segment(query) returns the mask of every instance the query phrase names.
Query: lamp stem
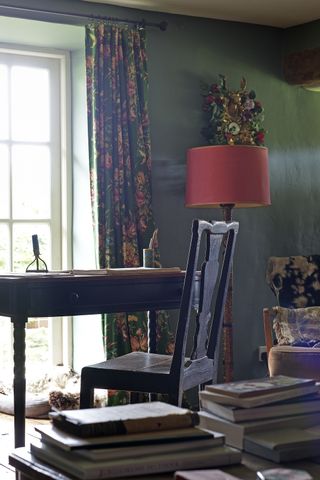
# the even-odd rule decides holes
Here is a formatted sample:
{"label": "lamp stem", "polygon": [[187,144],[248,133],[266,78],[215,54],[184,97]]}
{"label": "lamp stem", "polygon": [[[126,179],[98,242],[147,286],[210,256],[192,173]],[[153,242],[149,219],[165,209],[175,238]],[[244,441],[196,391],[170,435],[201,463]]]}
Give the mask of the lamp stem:
{"label": "lamp stem", "polygon": [[[224,311],[223,330],[223,364],[224,368],[223,377],[224,382],[229,382],[233,380],[233,324],[232,309],[233,287],[233,283],[232,264],[230,270],[230,274],[228,287],[227,291],[225,307]],[[221,204],[222,211],[223,215],[223,220],[226,222],[232,222],[232,210],[235,204]]]}

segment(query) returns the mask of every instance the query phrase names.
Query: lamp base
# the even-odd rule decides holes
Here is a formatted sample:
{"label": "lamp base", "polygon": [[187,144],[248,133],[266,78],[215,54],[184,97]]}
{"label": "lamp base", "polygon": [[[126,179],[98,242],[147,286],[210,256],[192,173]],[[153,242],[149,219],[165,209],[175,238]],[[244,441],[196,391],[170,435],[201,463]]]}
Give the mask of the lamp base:
{"label": "lamp base", "polygon": [[221,204],[220,206],[222,209],[223,216],[223,220],[226,222],[231,222],[232,220],[232,209],[233,209],[235,205],[234,203],[229,203],[231,204]]}
{"label": "lamp base", "polygon": [[[223,378],[224,382],[229,382],[233,380],[233,328],[232,307],[233,289],[232,268],[232,264],[231,266],[228,289],[227,290],[225,307],[224,311],[223,328]],[[223,220],[226,222],[232,222],[232,210],[236,204],[221,204],[222,211],[223,215]]]}

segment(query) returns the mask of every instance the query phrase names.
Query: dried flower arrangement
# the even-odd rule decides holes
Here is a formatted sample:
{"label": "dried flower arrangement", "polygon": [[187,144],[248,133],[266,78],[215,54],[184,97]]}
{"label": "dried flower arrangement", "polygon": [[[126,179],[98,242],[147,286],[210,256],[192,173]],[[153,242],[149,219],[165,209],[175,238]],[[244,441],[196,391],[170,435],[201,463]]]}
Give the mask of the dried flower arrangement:
{"label": "dried flower arrangement", "polygon": [[209,115],[208,125],[201,130],[201,132],[208,142],[213,145],[221,145],[225,144],[232,145],[264,145],[265,131],[261,124],[264,119],[263,108],[260,102],[256,98],[255,90],[246,90],[246,80],[242,77],[239,90],[233,91],[228,89],[226,85],[226,79],[224,75],[220,75],[220,83],[214,83],[208,88],[204,89],[202,93],[203,99],[203,110]]}

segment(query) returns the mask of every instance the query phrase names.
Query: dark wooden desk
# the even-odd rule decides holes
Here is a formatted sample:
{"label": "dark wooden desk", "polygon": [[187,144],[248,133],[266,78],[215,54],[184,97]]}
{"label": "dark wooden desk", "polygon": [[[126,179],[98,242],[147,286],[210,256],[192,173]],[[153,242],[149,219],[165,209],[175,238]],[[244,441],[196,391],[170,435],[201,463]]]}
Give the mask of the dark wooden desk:
{"label": "dark wooden desk", "polygon": [[[58,470],[38,460],[28,452],[27,448],[19,448],[9,455],[9,463],[17,470],[19,480],[75,480],[75,477],[65,474]],[[261,470],[278,467],[280,466],[273,463],[255,456],[243,453],[243,458],[241,464],[224,467],[216,467],[235,476],[244,480],[256,480],[256,471]],[[320,465],[314,463],[308,460],[303,461],[292,462],[285,465],[289,468],[298,469],[307,471],[312,476],[314,480],[320,480]],[[173,480],[173,473],[148,475],[132,477],[133,480]]]}
{"label": "dark wooden desk", "polygon": [[[26,391],[25,368],[25,325],[29,317],[69,316],[116,312],[153,311],[160,309],[178,309],[182,290],[184,277],[184,272],[170,272],[159,269],[158,273],[148,272],[137,275],[125,275],[78,274],[62,272],[44,274],[40,273],[16,274],[0,275],[0,315],[10,317],[13,324],[14,390],[14,419],[15,447],[25,446],[25,401]],[[151,339],[150,350],[154,348],[155,339]],[[150,322],[156,321],[154,312],[150,317]]]}

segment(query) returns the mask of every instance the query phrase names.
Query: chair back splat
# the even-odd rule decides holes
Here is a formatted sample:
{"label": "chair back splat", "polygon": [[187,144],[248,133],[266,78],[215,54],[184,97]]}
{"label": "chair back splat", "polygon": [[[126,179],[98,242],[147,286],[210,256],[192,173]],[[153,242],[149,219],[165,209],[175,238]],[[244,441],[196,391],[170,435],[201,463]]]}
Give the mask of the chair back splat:
{"label": "chair back splat", "polygon": [[[173,355],[166,355],[143,352],[134,352],[90,366],[84,367],[81,374],[80,408],[87,408],[93,405],[93,388],[109,388],[140,392],[167,394],[170,403],[181,405],[183,392],[192,388],[209,382],[216,381],[220,338],[224,308],[235,244],[239,226],[237,222],[209,222],[201,220],[193,220],[192,232],[185,277],[175,338],[175,346]],[[190,334],[189,330],[194,331],[191,355],[186,359],[187,340]]]}

